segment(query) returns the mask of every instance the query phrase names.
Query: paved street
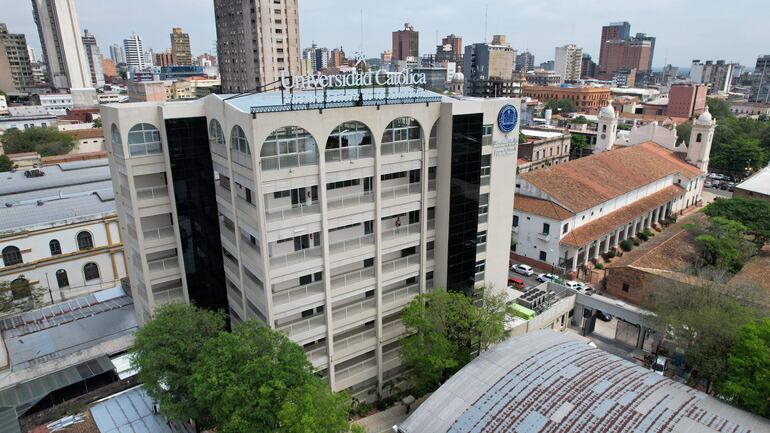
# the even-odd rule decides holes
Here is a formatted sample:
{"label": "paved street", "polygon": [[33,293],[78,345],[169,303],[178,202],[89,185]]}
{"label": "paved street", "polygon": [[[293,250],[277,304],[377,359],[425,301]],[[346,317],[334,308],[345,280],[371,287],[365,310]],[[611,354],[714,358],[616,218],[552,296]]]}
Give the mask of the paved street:
{"label": "paved street", "polygon": [[733,194],[732,192],[725,190],[718,189],[712,188],[704,188],[702,194],[704,204],[710,203],[717,197],[727,198],[731,198]]}

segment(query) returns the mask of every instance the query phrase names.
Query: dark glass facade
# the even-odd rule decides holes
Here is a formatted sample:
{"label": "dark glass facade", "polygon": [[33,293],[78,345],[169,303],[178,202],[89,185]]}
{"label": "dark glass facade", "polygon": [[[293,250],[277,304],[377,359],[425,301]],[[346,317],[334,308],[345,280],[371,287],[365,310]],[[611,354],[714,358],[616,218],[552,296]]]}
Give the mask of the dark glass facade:
{"label": "dark glass facade", "polygon": [[209,309],[228,311],[218,212],[215,196],[212,161],[209,146],[207,122],[205,117],[166,119],[165,124],[178,218],[180,235],[188,289],[191,302],[198,306]]}
{"label": "dark glass facade", "polygon": [[478,228],[483,120],[483,113],[459,115],[453,116],[451,167],[450,202],[449,208],[447,290],[458,291],[471,295],[473,291],[476,259],[476,243]]}

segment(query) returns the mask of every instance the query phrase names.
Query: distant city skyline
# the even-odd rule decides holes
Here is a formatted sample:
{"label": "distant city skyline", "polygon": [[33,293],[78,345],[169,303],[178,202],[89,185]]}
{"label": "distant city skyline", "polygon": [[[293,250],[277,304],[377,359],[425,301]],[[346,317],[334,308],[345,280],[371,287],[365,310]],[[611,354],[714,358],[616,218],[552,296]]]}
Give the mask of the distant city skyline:
{"label": "distant city skyline", "polygon": [[[521,52],[528,49],[539,62],[554,59],[554,47],[574,43],[598,61],[601,26],[616,21],[629,21],[632,33],[643,32],[658,38],[652,66],[657,69],[669,63],[683,68],[694,60],[722,59],[753,67],[758,56],[768,54],[763,19],[770,14],[770,4],[758,4],[749,0],[737,0],[730,3],[730,9],[737,11],[744,10],[752,13],[716,14],[708,1],[669,2],[665,0],[611,4],[589,0],[558,1],[541,3],[518,0],[488,1],[489,8],[485,39],[491,40],[493,34],[506,34],[513,48]],[[461,36],[465,45],[483,41],[485,34],[485,6],[466,1],[449,0],[370,2],[363,4],[350,0],[339,0],[333,3],[299,0],[301,48],[314,43],[330,49],[341,45],[349,55],[362,49],[368,58],[379,57],[380,52],[391,48],[391,33],[409,22],[420,32],[419,54],[433,53],[441,38],[451,33]],[[80,25],[95,35],[103,53],[108,53],[110,44],[120,43],[133,32],[142,36],[146,50],[162,51],[170,46],[168,35],[173,27],[181,27],[189,34],[193,56],[214,50],[216,37],[212,0],[185,1],[181,0],[134,0],[129,7],[117,2],[96,0],[76,0]],[[31,2],[24,0],[0,0],[3,13],[0,22],[6,22],[13,33],[25,33],[29,45],[41,53],[40,44],[33,18]]]}

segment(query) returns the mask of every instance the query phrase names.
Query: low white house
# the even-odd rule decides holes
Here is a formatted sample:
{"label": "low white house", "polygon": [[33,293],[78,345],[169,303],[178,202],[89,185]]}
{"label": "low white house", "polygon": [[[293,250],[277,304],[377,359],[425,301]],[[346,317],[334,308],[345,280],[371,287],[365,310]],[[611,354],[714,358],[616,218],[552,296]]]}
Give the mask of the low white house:
{"label": "low white house", "polygon": [[2,173],[0,188],[0,281],[19,282],[25,281],[38,285],[46,291],[44,301],[48,303],[57,302],[114,286],[118,280],[126,276],[123,246],[117,218],[113,189],[107,159],[61,163],[42,168],[43,176],[27,177],[23,171]]}
{"label": "low white house", "polygon": [[670,215],[679,212],[700,202],[703,183],[708,165],[708,156],[716,124],[707,110],[694,122],[690,142],[683,153],[652,141],[613,149],[617,117],[610,106],[602,108],[599,118],[600,136],[596,145],[601,152],[565,163],[520,175],[517,180],[512,232],[516,243],[514,252],[522,259],[548,266],[562,267],[568,272],[574,272],[589,261]]}

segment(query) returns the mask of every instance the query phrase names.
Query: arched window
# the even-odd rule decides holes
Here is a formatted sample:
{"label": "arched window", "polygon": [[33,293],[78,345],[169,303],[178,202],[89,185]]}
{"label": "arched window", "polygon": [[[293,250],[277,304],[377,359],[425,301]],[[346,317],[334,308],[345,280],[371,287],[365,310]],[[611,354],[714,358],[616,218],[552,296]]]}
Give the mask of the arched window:
{"label": "arched window", "polygon": [[129,130],[128,137],[128,143],[130,156],[143,156],[161,153],[161,141],[159,131],[153,125],[146,123],[141,123],[134,126]]}
{"label": "arched window", "polygon": [[23,262],[21,253],[18,247],[12,246],[7,246],[2,251],[2,255],[4,266],[10,266],[22,263]]}
{"label": "arched window", "polygon": [[269,135],[263,144],[260,153],[262,170],[269,170],[284,169],[301,166],[316,165],[318,161],[317,143],[312,135],[302,128],[294,126],[289,126],[276,129]]}
{"label": "arched window", "polygon": [[[69,287],[68,275],[67,274],[66,270],[62,269],[58,269],[55,274],[58,286],[60,289],[64,288]],[[97,272],[98,274],[98,269]]]}
{"label": "arched window", "polygon": [[434,124],[431,130],[429,138],[429,149],[437,149],[437,129],[439,121],[437,120]]}
{"label": "arched window", "polygon": [[99,270],[97,264],[93,262],[90,262],[84,265],[83,270],[85,281],[89,281],[96,280],[100,278]]}
{"label": "arched window", "polygon": [[86,231],[82,231],[77,234],[77,241],[79,250],[85,250],[90,249],[94,247],[93,240],[91,233]]}
{"label": "arched window", "polygon": [[696,138],[696,142],[698,143],[702,142],[702,133],[697,133]]}
{"label": "arched window", "polygon": [[123,156],[123,151],[122,142],[120,137],[120,133],[116,124],[112,124],[111,129],[111,133],[112,149],[113,153],[118,155]]}
{"label": "arched window", "polygon": [[54,239],[49,242],[50,253],[53,256],[62,254],[61,246],[59,241],[55,239]]}
{"label": "arched window", "polygon": [[30,296],[32,292],[32,288],[28,280],[24,276],[20,276],[12,281],[10,284],[11,293],[14,300],[26,298]]}
{"label": "arched window", "polygon": [[209,143],[211,143],[211,147],[217,146],[224,147],[225,145],[225,131],[222,130],[222,126],[217,119],[211,119],[211,122],[209,122]]}
{"label": "arched window", "polygon": [[401,117],[392,121],[385,130],[380,148],[380,151],[382,155],[410,152],[422,150],[422,135],[419,123],[414,119],[410,117]]}
{"label": "arched window", "polygon": [[336,127],[327,139],[326,145],[325,156],[327,162],[336,161],[351,160],[370,157],[374,157],[372,135],[368,127],[360,122],[355,121],[351,122],[346,122]]}
{"label": "arched window", "polygon": [[233,127],[231,134],[231,148],[245,154],[250,155],[251,153],[249,146],[248,140],[246,134],[240,126],[237,125]]}

